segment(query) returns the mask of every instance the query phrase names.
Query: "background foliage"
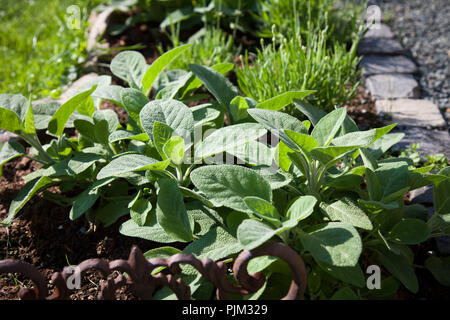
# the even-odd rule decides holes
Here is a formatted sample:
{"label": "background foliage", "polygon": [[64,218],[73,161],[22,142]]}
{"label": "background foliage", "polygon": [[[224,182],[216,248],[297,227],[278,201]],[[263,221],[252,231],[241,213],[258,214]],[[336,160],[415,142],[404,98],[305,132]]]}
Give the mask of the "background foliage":
{"label": "background foliage", "polygon": [[[56,97],[60,92],[60,88],[76,79],[79,75],[77,67],[85,61],[87,40],[85,31],[88,25],[87,21],[91,9],[100,3],[100,0],[24,0],[20,1],[12,0],[0,0],[0,19],[1,23],[0,34],[0,93],[21,93],[27,96],[32,93],[34,97],[39,97],[51,95]],[[81,12],[80,29],[70,29],[66,23],[66,9],[72,5],[80,6]]]}

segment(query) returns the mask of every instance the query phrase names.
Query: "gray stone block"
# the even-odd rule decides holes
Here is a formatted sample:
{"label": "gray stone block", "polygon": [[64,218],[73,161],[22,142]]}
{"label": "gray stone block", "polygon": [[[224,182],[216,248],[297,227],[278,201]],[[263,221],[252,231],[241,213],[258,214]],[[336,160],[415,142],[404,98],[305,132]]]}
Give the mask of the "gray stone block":
{"label": "gray stone block", "polygon": [[437,130],[427,129],[416,127],[407,127],[402,131],[406,136],[398,143],[394,147],[394,149],[406,149],[411,144],[419,143],[418,151],[425,154],[433,154],[440,153],[444,154],[448,157],[450,157],[450,138],[449,134],[447,130]]}
{"label": "gray stone block", "polygon": [[450,236],[446,236],[442,237],[436,237],[435,240],[437,245],[438,251],[442,254],[450,254]]}
{"label": "gray stone block", "polygon": [[433,205],[433,187],[431,186],[426,186],[421,188],[411,191],[410,196],[410,201],[413,203],[427,205]]}
{"label": "gray stone block", "polygon": [[0,129],[0,141],[1,143],[5,143],[9,141],[14,139],[18,139],[19,138],[18,136],[14,134]]}
{"label": "gray stone block", "polygon": [[372,55],[368,55],[363,57],[360,63],[360,66],[362,70],[362,75],[366,76],[378,74],[412,73],[417,73],[419,70],[413,61],[408,58],[404,56],[394,56]]}
{"label": "gray stone block", "polygon": [[400,54],[404,54],[405,50],[402,46],[398,41],[394,39],[382,38],[365,38],[360,41],[357,51],[358,55],[377,54],[387,54],[391,55]]}
{"label": "gray stone block", "polygon": [[385,24],[375,24],[368,30],[364,36],[364,38],[393,38],[393,34],[390,28],[390,27]]}
{"label": "gray stone block", "polygon": [[431,127],[436,128],[446,128],[446,123],[438,107],[433,103],[431,101],[418,99],[399,99],[395,100],[377,100],[375,104],[376,108],[378,114],[382,114],[383,116],[388,115],[390,119],[386,122],[397,123],[401,126],[413,126],[427,128]]}
{"label": "gray stone block", "polygon": [[[450,254],[450,236],[443,236],[439,237],[435,237],[434,239],[437,247],[437,251],[441,254]],[[430,207],[428,208],[429,212],[428,217],[429,219],[433,216],[434,212],[434,208],[432,207]]]}
{"label": "gray stone block", "polygon": [[85,89],[89,89],[89,86],[99,75],[95,73],[90,73],[83,76],[71,84],[69,88],[63,93],[62,93],[60,97],[57,101],[58,102],[62,104],[66,102],[71,98]]}
{"label": "gray stone block", "polygon": [[419,86],[417,82],[414,77],[408,74],[380,74],[367,77],[365,81],[366,86],[369,91],[374,99],[387,99],[410,98],[420,98],[420,91]]}
{"label": "gray stone block", "polygon": [[111,16],[114,11],[114,8],[109,8],[99,14],[96,12],[91,13],[89,20],[91,27],[88,35],[87,50],[92,50],[98,43],[99,38],[104,34],[108,27],[108,23]]}

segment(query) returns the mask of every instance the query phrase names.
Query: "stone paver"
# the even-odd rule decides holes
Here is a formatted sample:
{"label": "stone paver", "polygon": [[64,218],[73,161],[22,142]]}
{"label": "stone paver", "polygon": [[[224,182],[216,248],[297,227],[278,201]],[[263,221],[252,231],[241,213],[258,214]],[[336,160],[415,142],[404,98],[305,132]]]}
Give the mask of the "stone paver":
{"label": "stone paver", "polygon": [[13,139],[17,139],[19,138],[18,136],[14,134],[0,129],[0,142],[3,143],[8,142],[8,141]]}
{"label": "stone paver", "polygon": [[447,130],[438,130],[428,129],[417,127],[407,127],[402,131],[406,136],[398,143],[392,149],[406,149],[412,144],[418,143],[419,145],[417,150],[421,153],[426,154],[433,154],[440,153],[444,154],[450,159],[450,138],[449,134]]}
{"label": "stone paver", "polygon": [[436,237],[435,240],[437,245],[438,251],[442,254],[450,254],[450,236],[446,236],[442,237]]}
{"label": "stone paver", "polygon": [[419,86],[417,82],[414,77],[408,74],[380,74],[376,75],[370,76],[365,79],[365,83],[367,88],[375,100],[380,99],[412,98],[420,98],[420,91]]}
{"label": "stone paver", "polygon": [[427,128],[429,127],[440,128],[446,128],[446,123],[437,106],[433,103],[431,101],[418,99],[399,99],[395,100],[377,100],[375,104],[376,108],[378,114],[389,115],[391,119],[387,122],[395,122],[402,126],[411,126]]}
{"label": "stone paver", "polygon": [[416,204],[433,205],[433,187],[431,186],[426,186],[421,188],[411,191],[410,196],[410,200],[411,202]]}
{"label": "stone paver", "polygon": [[99,14],[95,12],[92,13],[89,19],[91,26],[90,31],[88,36],[87,49],[88,51],[93,49],[98,44],[98,40],[100,36],[102,36],[107,29],[108,25],[108,21],[111,15],[114,11],[114,8],[109,8]]}
{"label": "stone paver", "polygon": [[405,50],[402,46],[398,41],[394,39],[382,38],[363,38],[360,42],[358,46],[357,52],[359,55],[376,54],[386,54],[393,55],[404,54]]}
{"label": "stone paver", "polygon": [[[436,243],[437,247],[437,251],[442,254],[450,254],[450,236],[442,236],[440,237],[435,237],[434,239]],[[432,207],[430,207],[428,208],[429,212],[428,218],[430,219],[434,213],[434,208]]]}
{"label": "stone paver", "polygon": [[393,34],[391,31],[390,27],[385,24],[377,24],[379,25],[375,25],[370,29],[367,32],[364,36],[364,38],[393,38]]}
{"label": "stone paver", "polygon": [[71,86],[62,94],[61,95],[59,100],[58,98],[58,102],[62,104],[69,100],[72,97],[82,88],[98,77],[99,77],[99,75],[95,73],[90,73],[83,76],[71,84]]}
{"label": "stone paver", "polygon": [[360,65],[362,69],[362,75],[366,76],[378,74],[410,73],[412,74],[418,72],[418,68],[413,61],[408,58],[404,56],[393,56],[371,55],[367,55],[362,58]]}

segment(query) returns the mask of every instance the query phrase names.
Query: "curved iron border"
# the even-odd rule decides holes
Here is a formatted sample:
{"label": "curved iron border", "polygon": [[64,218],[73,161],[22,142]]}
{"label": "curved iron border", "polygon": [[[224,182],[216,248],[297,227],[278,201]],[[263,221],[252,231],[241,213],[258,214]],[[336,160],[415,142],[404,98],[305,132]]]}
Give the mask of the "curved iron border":
{"label": "curved iron border", "polygon": [[[98,300],[114,300],[116,291],[122,287],[129,286],[135,296],[141,299],[148,300],[152,298],[156,288],[167,287],[171,289],[180,300],[191,300],[190,288],[180,279],[174,276],[183,273],[180,264],[188,264],[195,268],[202,276],[213,284],[216,289],[217,299],[227,300],[231,294],[240,294],[245,295],[257,292],[266,283],[266,278],[262,273],[248,274],[247,269],[248,264],[252,259],[263,256],[272,256],[277,257],[287,262],[292,272],[292,281],[289,291],[283,300],[303,300],[307,282],[307,274],[302,258],[292,249],[280,243],[272,242],[250,251],[246,250],[240,253],[233,266],[233,273],[238,285],[230,283],[227,277],[227,267],[225,263],[206,259],[200,260],[191,255],[177,254],[167,259],[155,259],[147,260],[137,246],[132,248],[128,260],[115,260],[110,262],[100,259],[91,259],[83,261],[78,267],[75,272],[67,267],[61,272],[56,272],[52,275],[51,280],[55,287],[53,293],[49,294],[47,279],[33,266],[25,262],[11,259],[0,261],[0,273],[19,273],[32,280],[34,288],[21,288],[18,294],[22,300],[59,300],[68,299],[74,291],[67,287],[68,276],[82,276],[89,270],[99,271],[105,281],[101,282]],[[156,275],[151,275],[152,271],[160,267],[166,267],[166,272],[161,272]],[[121,274],[114,279],[107,279],[115,270]]]}

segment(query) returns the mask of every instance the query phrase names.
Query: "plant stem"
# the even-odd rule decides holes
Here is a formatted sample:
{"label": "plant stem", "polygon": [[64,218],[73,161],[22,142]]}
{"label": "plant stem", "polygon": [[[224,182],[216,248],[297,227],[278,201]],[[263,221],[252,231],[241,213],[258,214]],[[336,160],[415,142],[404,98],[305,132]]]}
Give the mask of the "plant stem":
{"label": "plant stem", "polygon": [[303,196],[304,194],[299,190],[293,186],[289,185],[285,186],[290,190],[291,190],[300,195]]}
{"label": "plant stem", "polygon": [[26,155],[22,155],[26,158],[30,159],[30,160],[38,162],[44,165],[48,165],[48,163],[47,162],[40,159],[29,156],[25,154]]}
{"label": "plant stem", "polygon": [[237,26],[239,22],[241,13],[241,6],[242,8],[241,0],[238,0],[238,9],[239,13],[236,18],[234,24],[235,24],[234,27],[232,35],[233,39],[236,39]]}
{"label": "plant stem", "polygon": [[181,185],[184,181],[183,176],[183,173],[181,167],[177,165],[177,166],[175,167],[177,176],[177,180]]}
{"label": "plant stem", "polygon": [[54,164],[55,162],[51,156],[44,150],[39,141],[38,139],[32,136],[24,135],[21,137],[27,142],[34,148],[36,149],[43,158],[45,158],[45,160],[41,160],[41,163],[44,163],[48,165]]}
{"label": "plant stem", "polygon": [[186,171],[183,177],[183,184],[186,183],[191,172],[195,167],[197,164],[195,161]]}

